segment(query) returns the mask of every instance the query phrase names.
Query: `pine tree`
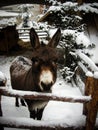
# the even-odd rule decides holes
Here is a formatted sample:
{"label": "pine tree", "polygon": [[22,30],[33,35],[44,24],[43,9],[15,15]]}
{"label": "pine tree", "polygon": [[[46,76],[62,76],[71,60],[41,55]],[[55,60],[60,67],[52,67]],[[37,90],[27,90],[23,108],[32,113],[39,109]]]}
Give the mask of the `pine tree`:
{"label": "pine tree", "polygon": [[[84,33],[86,25],[83,23],[82,22],[82,17],[79,16],[79,12],[78,3],[70,2],[63,3],[63,4],[55,2],[56,4],[55,8],[53,4],[53,9],[52,7],[48,10],[51,11],[51,19],[50,17],[51,21],[53,27],[54,25],[57,29],[59,26],[62,30],[62,35],[60,43],[60,47],[63,49],[64,53],[64,61],[63,68],[60,70],[64,79],[69,82],[70,82],[73,75],[76,67],[77,67],[77,60],[73,58],[75,57],[74,53],[77,49],[81,49],[82,51],[85,50],[86,46],[81,41],[81,44],[77,44],[76,40],[79,34],[80,35],[83,31]],[[73,30],[73,33],[64,33],[64,30],[69,30],[67,31],[72,32]]]}

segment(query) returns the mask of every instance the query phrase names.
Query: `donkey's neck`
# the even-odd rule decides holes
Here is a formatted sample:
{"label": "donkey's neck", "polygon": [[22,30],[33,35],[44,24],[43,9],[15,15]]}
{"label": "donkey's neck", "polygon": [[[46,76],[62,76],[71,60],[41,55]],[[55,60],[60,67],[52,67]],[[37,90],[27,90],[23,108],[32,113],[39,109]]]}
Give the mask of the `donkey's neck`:
{"label": "donkey's neck", "polygon": [[[38,84],[38,77],[35,71],[34,73],[32,70],[32,66],[28,71],[27,74],[25,78],[25,82],[26,84],[25,85],[27,90],[29,91],[34,91],[41,92],[40,88]],[[28,89],[29,87],[29,90]]]}

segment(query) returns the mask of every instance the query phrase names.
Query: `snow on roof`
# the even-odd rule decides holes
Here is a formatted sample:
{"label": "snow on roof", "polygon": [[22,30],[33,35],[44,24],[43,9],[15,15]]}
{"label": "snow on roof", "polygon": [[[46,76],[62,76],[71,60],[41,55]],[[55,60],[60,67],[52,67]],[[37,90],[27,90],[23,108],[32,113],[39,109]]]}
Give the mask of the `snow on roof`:
{"label": "snow on roof", "polygon": [[17,13],[4,11],[5,10],[0,10],[0,17],[9,17],[18,16],[20,14]]}
{"label": "snow on roof", "polygon": [[[17,13],[9,12],[2,10],[0,10],[0,17],[4,17],[0,20],[0,25],[12,25],[16,23],[16,17],[20,14]],[[9,17],[9,18],[8,19],[8,17]]]}
{"label": "snow on roof", "polygon": [[8,20],[8,18],[4,18],[1,20],[0,21],[0,25],[5,25],[3,26],[8,25],[14,25],[16,22],[16,18],[14,16],[13,18],[9,18]]}
{"label": "snow on roof", "polygon": [[6,116],[6,118],[4,117],[0,118],[0,120],[1,124],[5,124],[3,123],[10,125],[16,124],[16,128],[17,127],[21,125],[24,127],[25,127],[29,128],[33,126],[37,127],[35,126],[39,127],[39,126],[43,128],[43,127],[48,128],[46,127],[54,128],[56,126],[60,126],[65,128],[68,127],[75,127],[73,128],[77,127],[81,127],[85,126],[85,116],[77,116],[72,118],[71,116],[72,120],[71,120],[69,116],[66,121],[65,119],[62,120],[56,120],[52,121],[54,120],[50,120],[46,121],[48,120],[43,120],[41,121],[28,118],[22,117],[18,118],[18,117],[15,118],[11,117],[7,118]]}

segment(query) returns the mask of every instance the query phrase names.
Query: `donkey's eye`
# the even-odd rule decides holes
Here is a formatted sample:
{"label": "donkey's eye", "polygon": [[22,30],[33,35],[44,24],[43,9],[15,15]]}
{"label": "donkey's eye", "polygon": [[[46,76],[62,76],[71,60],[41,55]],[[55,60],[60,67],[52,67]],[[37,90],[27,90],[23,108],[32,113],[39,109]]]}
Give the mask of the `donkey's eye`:
{"label": "donkey's eye", "polygon": [[58,62],[54,60],[53,62],[52,60],[52,64],[54,67],[57,63]]}
{"label": "donkey's eye", "polygon": [[32,58],[32,60],[33,64],[38,65],[39,64],[39,60],[34,58]]}

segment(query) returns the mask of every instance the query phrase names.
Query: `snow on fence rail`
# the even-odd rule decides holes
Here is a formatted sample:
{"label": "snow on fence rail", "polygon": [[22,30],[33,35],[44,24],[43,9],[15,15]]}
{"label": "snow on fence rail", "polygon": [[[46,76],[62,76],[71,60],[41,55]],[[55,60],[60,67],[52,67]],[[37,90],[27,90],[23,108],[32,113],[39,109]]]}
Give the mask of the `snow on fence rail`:
{"label": "snow on fence rail", "polygon": [[10,89],[0,87],[0,94],[6,96],[14,97],[18,97],[26,99],[30,99],[33,100],[31,99],[35,100],[33,99],[46,100],[46,101],[49,100],[61,101],[65,102],[78,103],[76,102],[82,103],[89,102],[91,100],[91,96],[68,96],[60,97],[62,96],[57,96],[51,93],[44,93],[32,92],[22,91]]}
{"label": "snow on fence rail", "polygon": [[[92,96],[65,96],[63,97],[57,96],[53,94],[49,93],[45,93],[31,92],[30,91],[28,92],[16,90],[9,89],[5,87],[0,87],[0,95],[8,96],[13,97],[17,97],[24,98],[32,100],[32,99],[49,100],[53,100],[67,102],[78,103],[76,102],[83,103],[88,103],[92,100],[91,97]],[[12,119],[5,117],[0,117],[0,125],[3,126],[9,127],[20,128],[26,128],[24,129],[32,128],[41,129],[39,130],[44,129],[49,129],[47,130],[58,129],[56,130],[66,129],[64,130],[71,128],[69,129],[79,130],[80,126],[77,126],[75,129],[74,126],[67,126],[67,124],[63,122],[64,123],[58,122],[56,122],[56,123],[52,121],[53,122],[41,121],[36,121],[32,119],[27,119],[23,120],[23,122],[21,122],[21,118],[12,118]],[[82,125],[84,126],[81,126],[83,129],[84,130],[85,126],[85,124]],[[91,129],[87,129],[85,130],[89,130]],[[4,128],[0,129],[3,130],[3,129]],[[28,122],[26,121],[28,120]]]}
{"label": "snow on fence rail", "polygon": [[[16,118],[12,117],[7,117],[9,118],[5,117],[0,117],[0,125],[2,125],[6,127],[15,128],[31,129],[34,130],[85,130],[85,123],[81,123],[80,124],[81,120],[79,117],[78,122],[75,123],[79,125],[78,126],[74,125],[71,125],[67,124],[65,120],[64,119],[62,123],[60,120],[56,121],[41,121],[35,120],[28,118],[24,118],[14,117]],[[93,130],[98,130],[98,126],[96,124],[96,129]],[[85,122],[85,118],[83,118],[82,121]],[[0,130],[2,130],[1,128],[0,126]]]}
{"label": "snow on fence rail", "polygon": [[[14,117],[16,118],[4,117],[0,117],[0,125],[5,127],[18,128],[23,128],[27,129],[30,128],[41,129],[39,130],[44,129],[44,130],[46,129],[50,130],[55,129],[59,130],[63,129],[67,130],[65,129],[71,128],[69,129],[79,130],[79,127],[81,126],[77,126],[77,128],[74,128],[74,126],[67,126],[66,121],[65,122],[61,122],[57,121],[59,122],[49,121],[50,122],[44,121],[38,121],[31,119],[25,118],[22,123],[21,119],[23,118],[18,118]],[[18,97],[32,100],[36,99],[45,100],[51,100],[67,102],[78,103],[76,102],[82,103],[86,103],[90,101],[91,100],[91,96],[65,96],[63,97],[59,96],[49,93],[42,93],[34,92],[28,91],[30,92],[25,91],[21,91],[17,90],[9,89],[5,87],[0,87],[0,95],[8,96],[13,97]],[[85,125],[84,123],[81,127],[84,129]],[[3,129],[4,128],[0,129],[3,130]]]}

